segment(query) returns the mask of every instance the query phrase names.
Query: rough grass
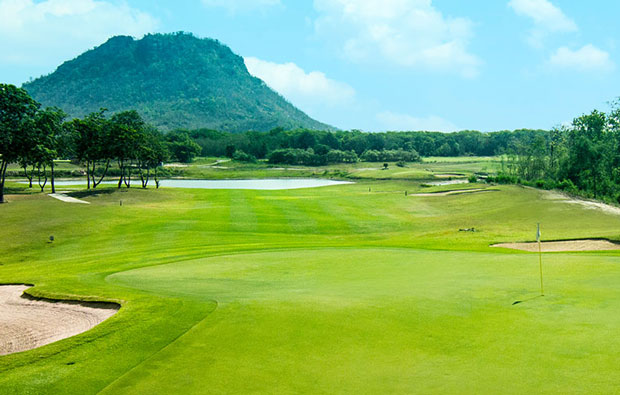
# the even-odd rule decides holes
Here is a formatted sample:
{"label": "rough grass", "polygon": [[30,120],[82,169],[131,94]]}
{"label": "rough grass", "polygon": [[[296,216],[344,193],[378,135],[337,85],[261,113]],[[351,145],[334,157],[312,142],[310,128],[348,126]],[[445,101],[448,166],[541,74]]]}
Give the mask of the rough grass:
{"label": "rough grass", "polygon": [[[620,343],[616,335],[620,314],[620,253],[544,254],[547,295],[538,299],[537,255],[489,248],[491,243],[533,240],[537,221],[542,223],[544,239],[601,237],[619,240],[618,217],[574,205],[542,199],[539,191],[502,185],[499,192],[438,197],[405,197],[403,191],[426,191],[411,181],[366,181],[352,185],[288,191],[243,191],[162,189],[104,193],[84,197],[92,205],[70,205],[40,194],[10,196],[11,203],[0,206],[0,282],[36,283],[33,294],[49,297],[120,301],[124,307],[112,318],[87,333],[34,350],[0,358],[0,393],[9,393],[231,393],[265,392],[270,393],[509,392],[613,392],[620,383],[616,367]],[[458,232],[472,226],[481,232]],[[56,242],[46,243],[53,234]]]}

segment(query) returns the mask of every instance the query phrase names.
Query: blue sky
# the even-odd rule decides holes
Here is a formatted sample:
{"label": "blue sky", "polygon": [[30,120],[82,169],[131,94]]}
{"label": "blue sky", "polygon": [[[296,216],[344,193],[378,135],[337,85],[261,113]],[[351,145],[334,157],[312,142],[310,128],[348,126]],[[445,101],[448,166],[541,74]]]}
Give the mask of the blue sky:
{"label": "blue sky", "polygon": [[30,78],[50,73],[61,63],[117,34],[140,36],[149,32],[189,31],[200,37],[216,38],[245,58],[249,70],[314,118],[341,128],[372,131],[395,130],[430,130],[449,131],[467,129],[486,131],[521,128],[551,128],[593,109],[608,110],[608,102],[620,96],[618,48],[620,3],[609,0],[587,2],[570,0],[306,0],[181,0],[177,1],[115,0],[0,0],[0,73],[2,81],[19,85]]}

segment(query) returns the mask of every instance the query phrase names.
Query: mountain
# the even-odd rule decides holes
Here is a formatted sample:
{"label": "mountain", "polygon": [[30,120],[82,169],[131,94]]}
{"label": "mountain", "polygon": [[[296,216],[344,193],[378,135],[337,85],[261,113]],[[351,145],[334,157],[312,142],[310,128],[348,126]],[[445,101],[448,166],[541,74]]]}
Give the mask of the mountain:
{"label": "mountain", "polygon": [[198,38],[186,33],[169,34],[150,34],[139,40],[125,36],[115,36],[105,43],[63,64],[53,73],[24,84],[25,89],[44,106],[58,106],[73,117],[80,117],[104,107],[111,112],[133,109],[137,109],[148,122],[164,130],[180,128],[205,128],[235,132],[251,130],[266,131],[277,127],[328,130],[335,129],[309,117],[267,86],[263,81],[249,74],[243,59],[217,40]]}

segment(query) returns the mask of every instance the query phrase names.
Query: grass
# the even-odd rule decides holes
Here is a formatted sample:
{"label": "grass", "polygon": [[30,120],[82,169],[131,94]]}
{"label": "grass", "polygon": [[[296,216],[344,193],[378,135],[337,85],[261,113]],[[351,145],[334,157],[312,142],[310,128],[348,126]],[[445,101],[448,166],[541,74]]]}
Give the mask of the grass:
{"label": "grass", "polygon": [[[544,239],[599,237],[620,240],[616,217],[575,205],[545,200],[543,191],[500,185],[497,192],[437,197],[404,197],[404,190],[414,193],[444,188],[422,188],[417,180],[368,180],[351,185],[287,191],[252,191],[160,189],[119,191],[84,196],[92,205],[72,205],[38,194],[25,194],[23,185],[11,184],[11,203],[0,206],[4,226],[0,229],[0,283],[21,282],[37,284],[30,292],[39,296],[121,301],[120,313],[88,332],[32,351],[0,357],[0,393],[335,393],[384,393],[579,392],[612,393],[620,383],[616,366],[620,342],[615,334],[620,323],[620,252],[544,254],[547,296],[536,299],[538,284],[537,255],[488,247],[491,243],[533,240],[537,222],[541,222]],[[480,232],[461,232],[457,229],[473,227]],[[56,242],[46,243],[51,234]]]}

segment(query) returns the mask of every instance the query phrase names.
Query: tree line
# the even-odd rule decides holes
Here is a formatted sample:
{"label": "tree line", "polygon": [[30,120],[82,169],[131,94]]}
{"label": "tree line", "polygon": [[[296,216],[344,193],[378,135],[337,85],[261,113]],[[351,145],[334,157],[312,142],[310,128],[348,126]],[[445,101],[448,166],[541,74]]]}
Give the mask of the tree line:
{"label": "tree line", "polygon": [[486,133],[475,131],[464,131],[453,133],[427,132],[400,132],[368,133],[355,130],[351,131],[319,131],[303,129],[291,130],[277,128],[267,132],[230,133],[206,129],[186,130],[177,130],[170,133],[188,134],[201,148],[201,156],[227,156],[235,159],[249,161],[260,159],[266,159],[271,163],[310,165],[322,165],[330,163],[344,163],[361,161],[376,162],[394,161],[413,162],[418,161],[420,157],[439,156],[490,156],[512,152],[516,146],[530,143],[540,136],[546,138],[548,131],[527,129]]}
{"label": "tree line", "polygon": [[598,199],[620,202],[620,103],[616,102],[609,113],[595,110],[574,119],[571,124],[555,128],[545,135],[537,136],[528,144],[518,144],[510,155],[503,172],[496,177],[495,181],[510,183],[522,183],[548,189],[561,189],[568,192]]}
{"label": "tree line", "polygon": [[159,170],[165,160],[188,160],[200,152],[200,148],[188,135],[180,133],[168,136],[146,123],[136,111],[131,110],[117,113],[108,118],[104,109],[90,114],[80,119],[66,120],[67,116],[62,110],[52,107],[42,109],[39,103],[32,99],[25,90],[9,84],[0,84],[0,203],[4,202],[4,187],[8,165],[15,162],[22,168],[31,188],[36,180],[42,192],[49,181],[55,194],[55,159],[69,159],[84,166],[87,188],[96,188],[109,173],[112,163],[117,169],[119,189],[123,186],[130,187],[132,177],[139,178],[142,187],[146,188],[151,178],[159,188]]}

